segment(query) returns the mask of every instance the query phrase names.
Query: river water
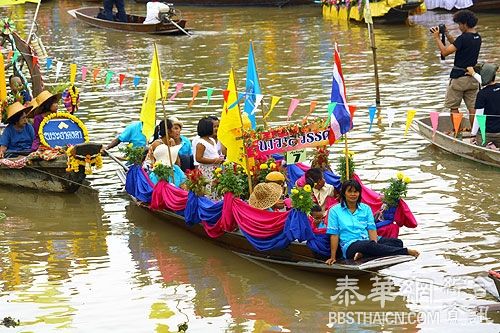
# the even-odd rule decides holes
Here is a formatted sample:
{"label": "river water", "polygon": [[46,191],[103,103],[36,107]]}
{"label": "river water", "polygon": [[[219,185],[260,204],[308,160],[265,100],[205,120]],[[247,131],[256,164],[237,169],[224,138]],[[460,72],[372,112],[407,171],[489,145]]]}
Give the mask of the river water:
{"label": "river water", "polygon": [[[319,7],[273,8],[181,8],[194,37],[163,37],[107,31],[89,27],[71,18],[65,11],[81,6],[80,1],[50,1],[41,4],[38,32],[50,57],[64,64],[58,76],[55,66],[44,73],[48,85],[68,81],[69,63],[88,67],[87,81],[76,80],[81,92],[81,105],[78,115],[88,126],[93,141],[108,143],[129,122],[138,119],[154,42],[158,45],[163,77],[174,83],[183,82],[186,86],[166,109],[184,121],[184,134],[191,136],[200,116],[221,113],[222,93],[232,66],[240,88],[244,87],[249,40],[254,42],[255,56],[267,104],[272,96],[283,97],[271,116],[272,123],[284,123],[291,97],[302,101],[292,119],[299,120],[308,110],[311,99],[319,102],[314,115],[325,116],[331,87],[333,42],[339,43],[349,101],[358,106],[350,141],[360,177],[374,190],[381,190],[398,170],[411,177],[407,200],[420,225],[415,229],[401,229],[402,241],[423,253],[416,261],[383,270],[390,277],[375,281],[375,276],[347,277],[357,293],[341,293],[345,280],[250,262],[174,227],[132,204],[115,175],[116,165],[110,160],[90,178],[93,190],[84,189],[77,195],[40,194],[4,187],[0,188],[0,210],[6,217],[0,220],[0,317],[11,316],[21,320],[22,325],[8,332],[107,332],[115,328],[121,332],[178,332],[178,325],[187,322],[189,332],[440,332],[451,327],[455,332],[499,332],[500,316],[475,309],[496,301],[485,289],[493,290],[485,271],[499,269],[500,217],[498,202],[499,170],[461,159],[435,148],[413,131],[403,135],[407,110],[416,109],[418,118],[434,110],[442,111],[443,98],[453,57],[441,62],[427,28],[442,22],[452,27],[452,34],[458,34],[449,13],[429,13],[413,18],[410,26],[375,26],[381,86],[382,112],[369,133],[368,107],[375,99],[372,56],[366,26],[325,21]],[[483,38],[481,60],[500,62],[498,14],[479,14],[479,30]],[[36,6],[28,5],[0,9],[1,17],[11,14],[21,32],[27,33]],[[194,83],[202,87],[194,106],[188,109]],[[399,313],[383,323],[368,314]],[[396,110],[395,123],[389,128],[386,111]],[[143,6],[131,2],[126,9],[144,13]],[[206,88],[215,88],[211,103],[206,104]],[[339,145],[331,147],[333,162],[343,147]],[[109,86],[105,85],[106,70],[115,72]],[[383,297],[373,291],[376,285],[386,286]],[[121,72],[128,76],[120,88],[117,77]],[[345,320],[341,319],[359,312],[366,317]],[[91,81],[94,68],[101,68],[95,83]],[[137,88],[131,82],[134,75],[142,78]]]}

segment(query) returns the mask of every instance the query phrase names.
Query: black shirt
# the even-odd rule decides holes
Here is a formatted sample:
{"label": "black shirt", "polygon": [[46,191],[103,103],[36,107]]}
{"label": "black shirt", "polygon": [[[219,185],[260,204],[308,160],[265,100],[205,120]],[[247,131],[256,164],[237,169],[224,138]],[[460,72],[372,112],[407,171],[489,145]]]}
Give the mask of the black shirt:
{"label": "black shirt", "polygon": [[454,67],[457,67],[461,69],[453,68],[450,74],[450,78],[458,78],[465,75],[467,67],[474,66],[478,63],[477,62],[482,41],[480,35],[477,33],[463,33],[462,35],[458,36],[455,40],[453,44],[457,49],[454,60]]}
{"label": "black shirt", "polygon": [[500,83],[495,83],[487,86],[478,92],[475,105],[475,109],[484,109],[484,113],[486,116],[486,133],[500,133]]}

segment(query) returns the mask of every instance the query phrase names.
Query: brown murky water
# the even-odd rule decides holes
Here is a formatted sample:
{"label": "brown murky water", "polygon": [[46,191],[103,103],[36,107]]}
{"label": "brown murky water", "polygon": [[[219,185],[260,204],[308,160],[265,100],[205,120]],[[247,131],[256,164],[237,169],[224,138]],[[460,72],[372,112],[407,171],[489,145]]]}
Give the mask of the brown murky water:
{"label": "brown murky water", "polygon": [[[448,74],[453,57],[441,63],[427,28],[441,22],[451,24],[451,14],[428,13],[415,19],[412,26],[376,27],[382,98],[382,118],[369,134],[367,108],[375,100],[371,54],[365,26],[338,24],[322,19],[320,7],[278,8],[181,8],[195,36],[161,37],[123,33],[94,29],[72,19],[65,11],[82,5],[77,1],[54,1],[41,4],[39,33],[51,57],[65,64],[57,80],[54,67],[44,75],[50,85],[67,79],[69,62],[90,68],[86,82],[79,82],[82,100],[79,117],[87,123],[94,141],[109,142],[127,123],[138,118],[153,45],[157,42],[164,77],[173,83],[184,82],[187,88],[166,108],[186,122],[185,133],[190,134],[201,115],[218,114],[230,66],[235,69],[239,87],[243,88],[249,40],[253,40],[264,94],[284,97],[271,118],[274,122],[285,121],[290,97],[320,101],[316,114],[325,114],[331,83],[333,41],[340,43],[349,99],[359,107],[350,140],[361,179],[378,191],[396,171],[403,171],[413,179],[407,199],[420,224],[415,230],[402,229],[402,240],[423,252],[419,259],[409,264],[402,264],[382,271],[394,277],[384,280],[389,291],[385,303],[373,293],[375,281],[369,276],[349,281],[359,288],[348,300],[339,292],[343,283],[332,278],[249,262],[152,216],[129,201],[113,172],[117,167],[110,161],[90,179],[96,191],[67,196],[35,193],[0,187],[0,210],[6,217],[0,220],[0,317],[11,316],[20,319],[24,325],[8,332],[106,332],[114,329],[123,332],[177,332],[177,325],[187,321],[190,332],[334,332],[443,331],[450,327],[456,332],[499,332],[500,316],[491,313],[486,317],[474,307],[495,302],[482,286],[493,287],[484,274],[488,269],[499,269],[500,218],[498,202],[500,171],[455,157],[432,146],[415,133],[404,134],[405,113],[410,108],[418,110],[417,116],[441,108]],[[500,62],[498,14],[480,14],[480,31],[483,37],[482,60]],[[327,325],[353,312],[401,312],[411,317],[382,324],[374,318]],[[35,5],[0,8],[1,17],[10,12],[22,31],[28,31]],[[195,82],[203,87],[198,101],[191,110],[187,108]],[[396,109],[396,123],[389,129],[385,110]],[[210,105],[206,105],[203,92],[209,87],[216,89]],[[109,68],[116,75],[107,89],[103,75]],[[92,68],[102,68],[97,83],[91,83]],[[309,110],[306,101],[297,110],[297,119]],[[129,11],[144,11],[143,5],[127,4]],[[118,72],[128,75],[121,89],[118,84]],[[139,87],[134,88],[130,77],[141,76]],[[343,148],[333,146],[332,159]]]}

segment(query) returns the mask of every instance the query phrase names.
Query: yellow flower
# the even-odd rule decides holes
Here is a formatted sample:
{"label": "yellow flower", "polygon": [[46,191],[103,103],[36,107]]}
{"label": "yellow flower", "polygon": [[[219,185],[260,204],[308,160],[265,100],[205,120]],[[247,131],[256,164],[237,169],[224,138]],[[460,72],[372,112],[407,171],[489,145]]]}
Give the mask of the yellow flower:
{"label": "yellow flower", "polygon": [[230,165],[231,162],[227,161],[226,161],[222,163],[224,164],[222,165],[226,166]]}
{"label": "yellow flower", "polygon": [[276,163],[272,162],[272,164],[271,162],[269,166],[271,169],[275,169],[276,167]]}
{"label": "yellow flower", "polygon": [[130,142],[127,146],[128,148],[132,148],[133,146],[132,142],[131,144]]}
{"label": "yellow flower", "polygon": [[154,169],[155,168],[163,163],[159,162],[161,161],[156,161],[153,165]]}
{"label": "yellow flower", "polygon": [[311,192],[311,190],[312,190],[310,185],[308,184],[306,184],[303,189],[307,192]]}
{"label": "yellow flower", "polygon": [[268,165],[265,163],[264,163],[260,165],[260,170],[263,170],[268,169]]}
{"label": "yellow flower", "polygon": [[403,180],[404,176],[405,177],[403,173],[401,172],[397,172],[396,175],[397,179],[402,180]]}
{"label": "yellow flower", "polygon": [[303,195],[301,195],[300,194],[299,199],[303,199]]}
{"label": "yellow flower", "polygon": [[222,170],[219,166],[218,168],[215,169],[215,173],[217,174],[223,171]]}
{"label": "yellow flower", "polygon": [[295,188],[294,187],[291,191],[292,194],[297,194],[300,192]]}
{"label": "yellow flower", "polygon": [[403,178],[403,181],[407,184],[411,182],[411,181],[410,177],[407,176]]}

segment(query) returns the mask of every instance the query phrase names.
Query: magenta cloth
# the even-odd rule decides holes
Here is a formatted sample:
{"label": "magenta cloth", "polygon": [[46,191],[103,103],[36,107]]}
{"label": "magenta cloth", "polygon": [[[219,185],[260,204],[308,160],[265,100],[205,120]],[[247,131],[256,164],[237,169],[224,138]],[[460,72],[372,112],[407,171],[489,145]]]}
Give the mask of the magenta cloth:
{"label": "magenta cloth", "polygon": [[401,199],[396,210],[395,215],[395,220],[398,226],[404,226],[409,228],[413,228],[417,227],[418,224],[413,214],[408,206],[405,201]]}
{"label": "magenta cloth", "polygon": [[234,198],[235,202],[232,212],[240,228],[247,233],[255,237],[261,238],[265,238],[274,236],[282,231],[289,213],[290,212],[275,212],[258,209],[251,206],[239,198]]}
{"label": "magenta cloth", "polygon": [[221,218],[213,225],[208,224],[206,221],[202,221],[202,225],[207,233],[211,238],[215,238],[220,236],[227,232],[235,231],[237,228],[237,224],[233,214],[234,203],[235,199],[232,193],[226,193],[223,199],[224,201]]}
{"label": "magenta cloth", "polygon": [[[318,228],[314,225],[312,216],[308,216],[308,219],[310,223],[311,227],[312,230],[314,234],[325,234],[327,229],[325,228]],[[327,218],[325,218],[324,221],[325,225],[327,222]],[[329,214],[325,215],[328,216],[328,215]]]}
{"label": "magenta cloth", "polygon": [[174,211],[179,211],[183,210],[186,206],[188,196],[188,192],[169,183],[161,179],[154,188],[151,201],[150,208],[154,210],[159,210],[168,209]]}
{"label": "magenta cloth", "polygon": [[366,204],[370,206],[371,209],[373,214],[381,209],[382,203],[380,196],[378,193],[365,186],[362,182],[358,175],[354,174],[353,175],[353,179],[357,181],[361,184],[362,190],[362,197],[361,201]]}
{"label": "magenta cloth", "polygon": [[37,151],[40,145],[40,141],[39,134],[38,135],[40,125],[45,115],[44,113],[36,115],[35,115],[33,119],[33,126],[35,135],[34,138],[31,148],[31,151]]}
{"label": "magenta cloth", "polygon": [[394,223],[392,223],[381,227],[377,229],[377,235],[382,237],[391,238],[398,238],[400,226]]}

